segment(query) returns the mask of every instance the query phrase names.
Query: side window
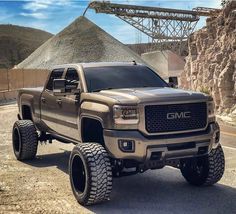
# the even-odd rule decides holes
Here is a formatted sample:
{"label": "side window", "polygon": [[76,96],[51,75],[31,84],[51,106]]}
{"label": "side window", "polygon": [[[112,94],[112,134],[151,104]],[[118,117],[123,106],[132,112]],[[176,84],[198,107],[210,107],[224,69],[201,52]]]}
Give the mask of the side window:
{"label": "side window", "polygon": [[65,78],[66,80],[71,81],[79,81],[79,77],[76,69],[72,68],[68,68]]}
{"label": "side window", "polygon": [[47,84],[46,89],[51,90],[53,90],[53,80],[56,79],[61,79],[64,71],[63,67],[62,69],[57,69],[53,70],[50,76],[49,80]]}

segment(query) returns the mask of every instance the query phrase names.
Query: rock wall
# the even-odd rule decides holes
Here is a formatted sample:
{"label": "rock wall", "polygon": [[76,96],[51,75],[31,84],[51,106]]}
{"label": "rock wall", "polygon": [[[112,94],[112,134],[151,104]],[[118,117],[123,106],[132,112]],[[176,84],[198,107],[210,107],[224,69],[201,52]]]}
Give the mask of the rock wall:
{"label": "rock wall", "polygon": [[221,115],[229,116],[236,124],[236,1],[233,1],[227,5],[217,17],[208,18],[207,20],[206,27],[203,28],[191,35],[188,42],[189,50],[189,54],[186,58],[186,63],[184,71],[181,75],[180,82],[180,87],[204,92],[212,95],[215,101],[217,112]]}

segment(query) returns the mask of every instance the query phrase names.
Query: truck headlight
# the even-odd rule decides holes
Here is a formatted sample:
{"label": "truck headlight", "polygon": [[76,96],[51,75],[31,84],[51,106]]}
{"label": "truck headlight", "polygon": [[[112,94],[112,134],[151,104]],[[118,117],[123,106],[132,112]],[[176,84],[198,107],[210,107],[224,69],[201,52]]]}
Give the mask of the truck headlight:
{"label": "truck headlight", "polygon": [[113,117],[116,124],[137,124],[139,121],[138,109],[137,106],[123,106],[115,105],[113,108]]}
{"label": "truck headlight", "polygon": [[215,115],[215,106],[214,101],[209,101],[208,104],[208,117],[214,117]]}

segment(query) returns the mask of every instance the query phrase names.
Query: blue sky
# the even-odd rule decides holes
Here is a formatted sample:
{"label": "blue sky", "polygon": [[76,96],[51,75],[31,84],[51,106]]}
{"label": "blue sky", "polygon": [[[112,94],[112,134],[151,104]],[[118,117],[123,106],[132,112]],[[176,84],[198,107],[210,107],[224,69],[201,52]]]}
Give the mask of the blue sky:
{"label": "blue sky", "polygon": [[[56,34],[60,31],[75,19],[81,15],[90,1],[88,0],[22,0],[10,0],[6,1],[0,0],[0,24],[12,24],[37,28]],[[124,43],[135,43],[140,35],[133,27],[113,15],[97,14],[92,10],[88,10],[85,16],[98,25],[117,39]],[[191,10],[192,8],[200,6],[205,7],[211,7],[220,8],[220,0],[113,0],[110,2],[117,3],[131,4],[162,7],[175,8]],[[201,27],[205,24],[205,20],[203,17],[199,22],[197,28]],[[146,42],[146,36],[141,35],[141,41]]]}

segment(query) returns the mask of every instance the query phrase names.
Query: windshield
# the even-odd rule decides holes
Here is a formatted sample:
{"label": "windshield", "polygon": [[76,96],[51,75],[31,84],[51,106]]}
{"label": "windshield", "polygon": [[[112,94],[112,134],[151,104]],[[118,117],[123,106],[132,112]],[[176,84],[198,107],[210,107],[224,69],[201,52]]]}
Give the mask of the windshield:
{"label": "windshield", "polygon": [[163,80],[152,70],[145,66],[140,66],[114,66],[94,67],[90,67],[84,68],[84,72],[88,90],[89,92],[93,92],[102,90],[111,89],[131,88],[152,87],[168,87],[168,84]]}

